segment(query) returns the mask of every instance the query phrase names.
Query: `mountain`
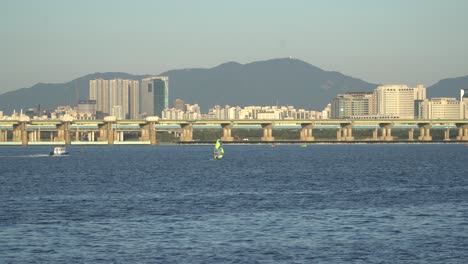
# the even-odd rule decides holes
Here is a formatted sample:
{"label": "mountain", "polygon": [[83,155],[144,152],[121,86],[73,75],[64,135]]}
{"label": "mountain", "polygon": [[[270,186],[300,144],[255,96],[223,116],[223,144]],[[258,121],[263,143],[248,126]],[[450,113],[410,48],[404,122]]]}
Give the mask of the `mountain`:
{"label": "mountain", "polygon": [[[313,110],[321,110],[339,93],[354,91],[372,91],[376,85],[332,71],[326,71],[298,59],[282,58],[243,64],[228,62],[209,69],[200,68],[171,70],[160,74],[169,77],[169,91],[170,103],[179,98],[190,104],[198,103],[204,111],[215,105],[247,106],[252,105],[292,105],[298,108],[303,108]],[[140,80],[149,75],[134,75],[123,73],[94,73],[63,84],[39,84],[0,95],[0,109],[8,114],[13,110],[26,109],[36,107],[40,104],[42,108],[54,109],[58,105],[66,105],[75,104],[78,98],[87,98],[89,94],[89,80],[98,78],[109,79],[117,78],[136,79]]]}
{"label": "mountain", "polygon": [[460,89],[468,89],[468,75],[461,77],[453,78],[449,78],[441,80],[435,84],[427,88],[427,98],[440,97],[454,97],[458,100],[460,100]]}
{"label": "mountain", "polygon": [[292,105],[298,108],[304,108],[314,110],[321,110],[339,93],[350,91],[372,91],[376,85],[332,71],[326,71],[298,59],[282,58],[243,64],[229,62],[210,69],[193,69],[173,70],[160,74],[170,76],[170,99],[180,98],[187,102],[200,104],[204,108],[220,105],[242,106],[255,105]]}
{"label": "mountain", "polygon": [[107,79],[112,79],[119,78],[139,80],[150,75],[133,75],[126,73],[113,72],[115,73],[94,73],[76,79],[66,83],[54,84],[49,84],[39,83],[29,88],[24,88],[17,90],[8,92],[0,95],[0,111],[4,111],[4,114],[9,115],[13,110],[20,111],[20,109],[26,110],[30,108],[38,109],[39,104],[41,109],[54,109],[60,105],[75,105],[79,99],[87,99],[89,96],[89,80],[100,78]]}

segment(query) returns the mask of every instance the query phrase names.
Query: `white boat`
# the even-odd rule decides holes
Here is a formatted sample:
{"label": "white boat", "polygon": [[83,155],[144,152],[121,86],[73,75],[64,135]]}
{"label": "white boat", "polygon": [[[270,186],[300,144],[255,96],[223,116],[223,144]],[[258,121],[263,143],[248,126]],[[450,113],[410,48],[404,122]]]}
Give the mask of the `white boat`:
{"label": "white boat", "polygon": [[50,155],[57,156],[64,155],[68,155],[68,152],[65,147],[61,146],[58,146],[54,148],[55,149],[48,154]]}

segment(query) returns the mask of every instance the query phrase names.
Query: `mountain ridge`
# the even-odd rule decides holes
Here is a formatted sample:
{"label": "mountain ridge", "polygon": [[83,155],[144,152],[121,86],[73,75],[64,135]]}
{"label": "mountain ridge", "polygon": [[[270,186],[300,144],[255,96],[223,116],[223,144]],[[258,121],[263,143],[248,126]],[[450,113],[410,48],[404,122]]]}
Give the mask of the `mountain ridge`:
{"label": "mountain ridge", "polygon": [[[196,68],[174,69],[155,75],[148,74],[136,75],[123,72],[96,72],[85,75],[65,83],[38,83],[30,87],[7,92],[0,95],[0,108],[6,115],[14,110],[33,108],[41,104],[41,108],[53,109],[59,105],[75,105],[78,99],[86,99],[89,95],[89,80],[98,78],[109,79],[118,78],[140,80],[149,76],[169,76],[169,99],[171,104],[175,99],[179,98],[190,104],[198,103],[204,111],[215,105],[245,106],[250,105],[292,105],[298,108],[313,110],[321,110],[339,93],[363,91],[371,92],[378,84],[369,83],[358,78],[349,76],[337,71],[327,71],[299,59],[287,58],[277,58],[263,61],[256,61],[244,64],[233,61],[225,62],[210,68]],[[456,97],[460,92],[454,93],[461,86],[468,87],[468,76],[444,79],[429,87],[427,91],[428,95],[438,95],[443,94],[447,97]]]}

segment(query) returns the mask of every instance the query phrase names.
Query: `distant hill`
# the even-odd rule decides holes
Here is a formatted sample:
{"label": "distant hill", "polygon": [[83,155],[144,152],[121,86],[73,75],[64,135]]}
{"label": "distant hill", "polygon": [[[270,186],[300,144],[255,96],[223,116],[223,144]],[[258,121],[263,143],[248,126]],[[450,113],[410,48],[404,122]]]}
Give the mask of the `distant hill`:
{"label": "distant hill", "polygon": [[441,80],[435,84],[427,88],[427,98],[440,97],[454,97],[458,100],[460,100],[460,89],[468,89],[468,75],[461,77],[453,78],[449,78]]}
{"label": "distant hill", "polygon": [[[292,105],[298,108],[304,108],[314,110],[321,110],[339,93],[354,91],[372,91],[376,85],[332,71],[326,71],[298,59],[282,58],[243,64],[229,62],[209,69],[201,68],[170,70],[159,75],[169,76],[169,85],[170,103],[179,98],[190,104],[198,103],[204,111],[215,105],[247,106],[252,105]],[[133,75],[125,73],[93,73],[63,84],[39,84],[0,95],[0,109],[8,114],[14,109],[26,109],[36,107],[40,104],[42,108],[54,109],[57,105],[75,104],[78,98],[87,98],[89,93],[89,80],[99,78],[110,79],[119,78],[135,79],[139,80],[149,75]]]}
{"label": "distant hill", "polygon": [[94,73],[76,79],[66,83],[50,84],[39,83],[29,88],[24,88],[17,90],[8,92],[0,95],[0,110],[9,115],[13,110],[20,111],[20,109],[26,110],[30,108],[37,108],[39,104],[42,109],[54,109],[60,105],[75,105],[79,99],[87,99],[89,96],[89,80],[100,78],[109,79],[121,78],[139,80],[149,75],[133,75],[125,73],[113,72],[109,73]]}
{"label": "distant hill", "polygon": [[282,58],[243,64],[229,62],[210,69],[186,69],[169,71],[161,74],[170,76],[170,89],[171,99],[180,98],[187,102],[200,104],[204,109],[216,105],[246,106],[251,105],[292,105],[296,107],[317,110],[321,110],[339,93],[350,91],[371,91],[377,86],[352,77],[346,76],[338,72],[326,71],[298,59]]}

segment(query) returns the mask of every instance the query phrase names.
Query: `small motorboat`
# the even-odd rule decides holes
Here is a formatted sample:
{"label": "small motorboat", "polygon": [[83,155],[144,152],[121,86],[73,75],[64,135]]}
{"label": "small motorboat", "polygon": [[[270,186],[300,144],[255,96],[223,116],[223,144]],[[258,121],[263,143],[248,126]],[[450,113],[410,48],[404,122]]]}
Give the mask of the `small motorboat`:
{"label": "small motorboat", "polygon": [[49,155],[54,156],[68,155],[69,154],[65,147],[61,146],[58,146],[54,148],[54,150],[49,153]]}

